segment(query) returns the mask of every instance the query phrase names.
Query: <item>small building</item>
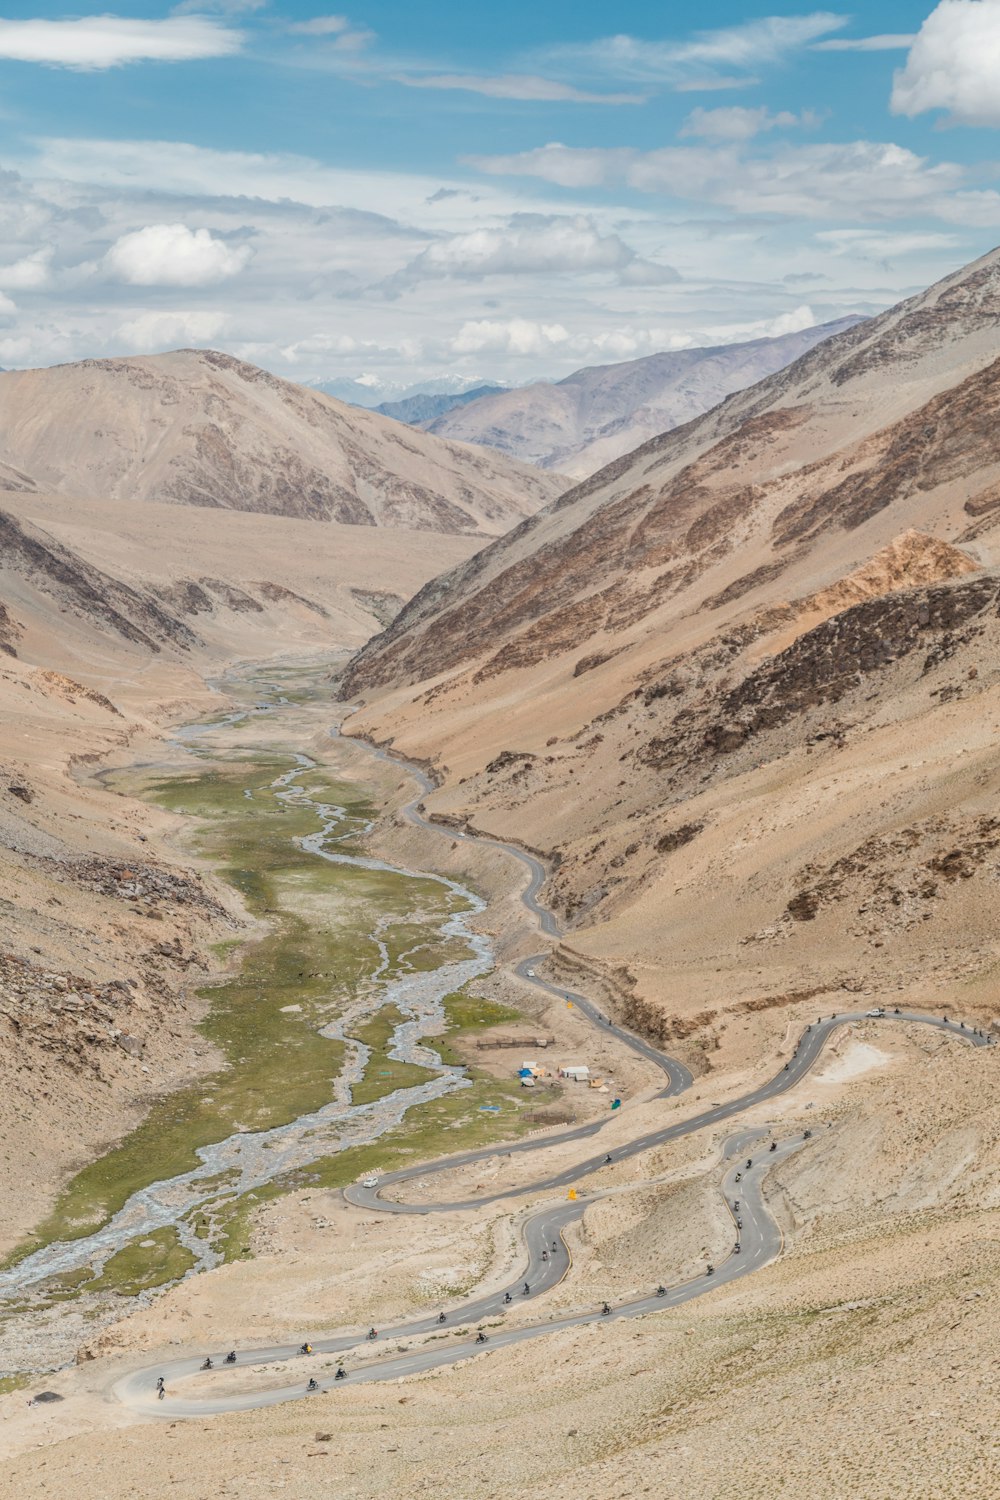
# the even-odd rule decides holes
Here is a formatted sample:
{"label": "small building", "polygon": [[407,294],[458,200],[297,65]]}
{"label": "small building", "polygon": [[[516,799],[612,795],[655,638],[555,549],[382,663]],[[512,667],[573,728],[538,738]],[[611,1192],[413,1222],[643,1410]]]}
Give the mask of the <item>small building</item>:
{"label": "small building", "polygon": [[559,1070],[559,1076],[580,1082],[588,1082],[590,1078],[590,1068],[586,1065],[564,1065]]}

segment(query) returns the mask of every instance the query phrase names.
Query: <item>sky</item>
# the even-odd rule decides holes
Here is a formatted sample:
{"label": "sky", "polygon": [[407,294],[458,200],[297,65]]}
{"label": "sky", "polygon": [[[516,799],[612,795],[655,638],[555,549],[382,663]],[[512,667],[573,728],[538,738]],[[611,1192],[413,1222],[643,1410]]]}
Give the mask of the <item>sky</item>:
{"label": "sky", "polygon": [[305,0],[185,0],[171,8],[144,0],[95,14],[13,0],[0,17],[0,366],[18,367],[194,346],[218,347],[300,381],[358,380],[375,392],[439,377],[523,382],[667,349],[772,335],[887,306],[1000,244],[1000,0],[870,0],[857,10],[716,0],[711,4],[513,0],[491,6],[456,0],[385,0],[331,13]]}

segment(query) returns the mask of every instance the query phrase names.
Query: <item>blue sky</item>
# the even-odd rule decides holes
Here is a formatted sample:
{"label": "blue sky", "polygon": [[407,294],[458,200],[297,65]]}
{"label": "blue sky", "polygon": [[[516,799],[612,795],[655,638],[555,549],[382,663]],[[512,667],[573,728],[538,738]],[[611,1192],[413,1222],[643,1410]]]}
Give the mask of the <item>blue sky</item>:
{"label": "blue sky", "polygon": [[0,364],[21,365],[211,343],[300,379],[358,378],[395,383],[454,374],[522,381],[667,348],[773,333],[888,304],[1000,243],[1000,0],[870,0],[865,10],[720,1],[704,8],[623,1],[613,7],[518,0],[499,6],[388,1],[339,12],[293,0],[186,0],[173,8],[139,2],[105,15],[23,3],[4,8],[0,37]]}

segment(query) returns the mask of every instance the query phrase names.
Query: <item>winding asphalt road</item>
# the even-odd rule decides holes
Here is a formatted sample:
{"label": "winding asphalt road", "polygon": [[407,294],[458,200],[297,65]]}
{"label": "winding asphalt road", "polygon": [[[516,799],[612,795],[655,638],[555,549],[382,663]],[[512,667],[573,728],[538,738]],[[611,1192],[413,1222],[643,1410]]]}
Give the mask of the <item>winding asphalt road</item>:
{"label": "winding asphalt road", "polygon": [[[571,1266],[562,1230],[584,1213],[588,1199],[554,1201],[522,1222],[526,1269],[512,1285],[470,1301],[457,1310],[404,1324],[371,1340],[359,1335],[313,1340],[313,1355],[300,1355],[300,1344],[251,1348],[239,1353],[235,1365],[224,1365],[224,1351],[211,1354],[213,1370],[200,1378],[211,1387],[186,1397],[176,1388],[201,1372],[204,1355],[169,1361],[125,1376],[112,1387],[116,1399],[147,1416],[177,1418],[260,1408],[305,1396],[310,1373],[320,1393],[349,1382],[396,1379],[567,1328],[640,1316],[677,1306],[766,1265],[780,1253],[783,1238],[765,1203],[762,1184],[769,1168],[803,1145],[805,1136],[758,1145],[766,1131],[742,1131],[728,1140],[723,1155],[729,1162],[720,1185],[734,1223],[734,1250],[712,1272],[609,1309],[585,1311],[525,1326],[505,1328],[494,1321],[560,1283]],[[382,1197],[385,1188],[482,1161],[529,1152],[597,1135],[614,1116],[556,1134],[462,1153],[383,1175],[376,1186],[352,1185],[343,1194],[349,1202],[375,1211],[416,1215],[473,1209],[510,1198],[568,1188],[614,1163],[724,1122],[796,1086],[813,1067],[834,1029],[871,1018],[870,1012],[852,1011],[818,1018],[802,1034],[790,1059],[774,1077],[740,1097],[592,1156],[530,1184],[456,1201],[414,1204]],[[548,935],[559,936],[559,925],[537,898],[547,873],[538,858],[518,847],[427,820],[419,806],[434,784],[421,768],[356,739],[376,757],[400,767],[416,778],[421,792],[401,810],[412,823],[437,834],[492,845],[524,864],[530,875],[522,900]],[[643,1039],[609,1021],[590,1000],[529,973],[546,955],[519,962],[517,974],[549,993],[572,1001],[593,1023],[666,1073],[668,1083],[656,1098],[683,1092],[694,1081],[688,1070]],[[879,1020],[926,1024],[977,1046],[991,1045],[992,1037],[950,1019],[897,1008],[880,1014]],[[296,1380],[266,1389],[232,1390],[234,1373],[268,1365],[284,1365],[296,1362]],[[352,1352],[351,1369],[338,1381],[329,1356],[343,1356]],[[471,1327],[490,1328],[485,1344],[472,1339]],[[164,1378],[167,1396],[159,1400],[156,1382]],[[382,1355],[385,1340],[392,1340],[393,1352]]]}

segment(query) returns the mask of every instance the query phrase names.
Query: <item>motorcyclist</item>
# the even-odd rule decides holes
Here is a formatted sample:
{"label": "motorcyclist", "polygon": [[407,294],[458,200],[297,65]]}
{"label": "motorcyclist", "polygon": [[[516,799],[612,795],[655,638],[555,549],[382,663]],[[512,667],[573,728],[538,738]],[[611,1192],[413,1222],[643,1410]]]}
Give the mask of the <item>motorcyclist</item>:
{"label": "motorcyclist", "polygon": [[446,1315],[443,1311],[439,1313],[437,1320],[438,1324],[442,1324],[446,1322]]}
{"label": "motorcyclist", "polygon": [[315,1378],[310,1378],[306,1388],[308,1392],[312,1392],[318,1390],[318,1383]]}
{"label": "motorcyclist", "polygon": [[476,1341],[477,1344],[482,1344],[487,1341],[487,1337],[484,1332],[480,1331],[477,1336]]}
{"label": "motorcyclist", "polygon": [[606,1315],[610,1314],[612,1310],[610,1304],[605,1301],[602,1306],[602,1315]]}
{"label": "motorcyclist", "polygon": [[526,1296],[530,1294],[530,1285],[526,1280],[523,1286],[523,1295]]}
{"label": "motorcyclist", "polygon": [[662,1297],[666,1295],[666,1289],[663,1285],[657,1286],[656,1294],[658,1297]]}
{"label": "motorcyclist", "polygon": [[225,1359],[225,1363],[230,1364],[235,1364],[237,1358],[235,1350],[231,1350],[227,1355]]}
{"label": "motorcyclist", "polygon": [[738,1230],[742,1230],[742,1218],[737,1218],[736,1222],[736,1226]]}
{"label": "motorcyclist", "polygon": [[301,1345],[299,1353],[305,1355],[311,1354],[313,1351],[313,1346],[307,1342]]}
{"label": "motorcyclist", "polygon": [[770,1152],[775,1152],[777,1149],[777,1142],[772,1142],[769,1148]]}
{"label": "motorcyclist", "polygon": [[370,1328],[367,1336],[370,1341],[374,1341],[378,1336],[377,1331],[374,1326]]}
{"label": "motorcyclist", "polygon": [[549,1253],[547,1250],[543,1250],[542,1253],[541,1258],[543,1262],[547,1262],[549,1259]]}
{"label": "motorcyclist", "polygon": [[201,1367],[202,1370],[211,1370],[213,1367],[213,1360],[207,1356]]}
{"label": "motorcyclist", "polygon": [[733,1212],[738,1213],[740,1209],[740,1200],[736,1199],[733,1203]]}
{"label": "motorcyclist", "polygon": [[741,1181],[742,1176],[742,1172],[737,1172],[734,1180],[737,1182]]}
{"label": "motorcyclist", "polygon": [[605,1156],[605,1164],[610,1164],[612,1161],[612,1157],[610,1153]]}
{"label": "motorcyclist", "polygon": [[551,1245],[551,1251],[556,1254],[558,1246],[556,1241],[553,1241]]}
{"label": "motorcyclist", "polygon": [[343,1367],[338,1367],[335,1374],[335,1379],[340,1380],[346,1378],[347,1372]]}
{"label": "motorcyclist", "polygon": [[706,1274],[709,1276],[713,1275],[715,1270],[714,1265],[708,1263],[706,1270]]}
{"label": "motorcyclist", "polygon": [[734,1245],[733,1254],[741,1254],[741,1244],[737,1241]]}
{"label": "motorcyclist", "polygon": [[504,1296],[504,1304],[510,1304],[512,1300],[511,1294],[507,1291]]}
{"label": "motorcyclist", "polygon": [[164,1377],[161,1376],[157,1378],[156,1384],[156,1388],[158,1392],[163,1391],[165,1384]]}
{"label": "motorcyclist", "polygon": [[749,1169],[752,1167],[752,1158],[748,1158],[746,1162],[746,1168]]}

